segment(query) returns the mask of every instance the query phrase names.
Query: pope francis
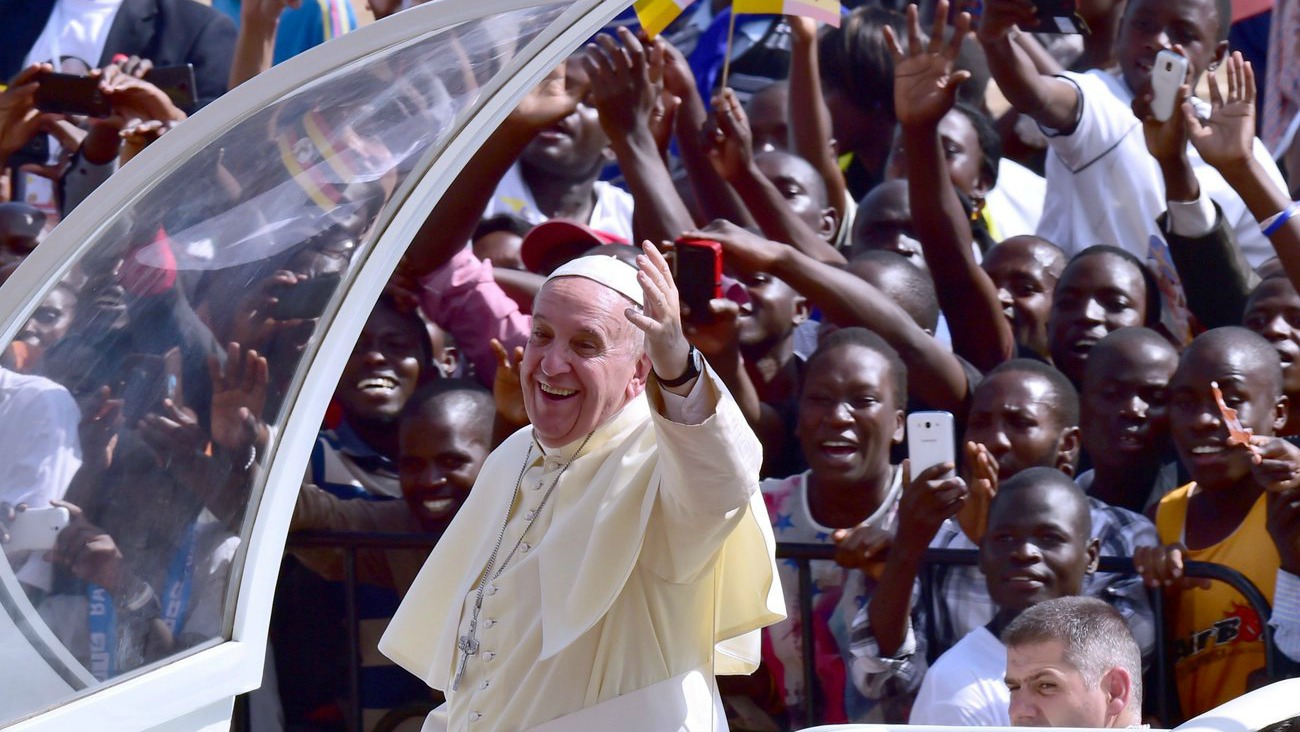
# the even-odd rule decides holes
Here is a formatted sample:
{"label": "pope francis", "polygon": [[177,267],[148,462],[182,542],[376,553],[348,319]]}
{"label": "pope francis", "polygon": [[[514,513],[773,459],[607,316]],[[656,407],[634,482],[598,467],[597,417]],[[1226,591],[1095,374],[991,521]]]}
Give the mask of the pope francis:
{"label": "pope francis", "polygon": [[753,672],[759,657],[758,629],[781,619],[785,612],[773,560],[774,540],[757,485],[762,448],[725,388],[683,336],[676,288],[664,258],[648,243],[635,268],[611,257],[589,256],[572,261],[551,274],[535,300],[532,330],[519,371],[531,426],[511,436],[488,458],[469,498],[425,565],[381,641],[380,650],[447,696],[447,703],[430,714],[422,729],[659,732],[727,729],[713,676]]}

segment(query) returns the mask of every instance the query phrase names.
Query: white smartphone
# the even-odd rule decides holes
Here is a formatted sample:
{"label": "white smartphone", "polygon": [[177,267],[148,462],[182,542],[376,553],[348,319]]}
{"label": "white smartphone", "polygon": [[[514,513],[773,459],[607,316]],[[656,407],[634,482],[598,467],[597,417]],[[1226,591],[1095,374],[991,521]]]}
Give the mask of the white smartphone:
{"label": "white smartphone", "polygon": [[69,525],[70,515],[66,508],[58,507],[51,507],[42,509],[30,509],[17,513],[9,528],[10,540],[4,546],[5,552],[30,551],[48,551],[54,549],[58,533]]}
{"label": "white smartphone", "polygon": [[[907,418],[906,430],[908,453],[910,464],[910,475],[914,479],[931,466],[944,463],[956,465],[956,451],[953,414],[945,411],[922,411],[909,414]],[[942,477],[953,477],[953,470]]]}
{"label": "white smartphone", "polygon": [[1152,99],[1151,107],[1153,116],[1160,122],[1165,122],[1171,119],[1176,110],[1179,89],[1187,81],[1188,59],[1170,50],[1162,50],[1157,55],[1151,77]]}

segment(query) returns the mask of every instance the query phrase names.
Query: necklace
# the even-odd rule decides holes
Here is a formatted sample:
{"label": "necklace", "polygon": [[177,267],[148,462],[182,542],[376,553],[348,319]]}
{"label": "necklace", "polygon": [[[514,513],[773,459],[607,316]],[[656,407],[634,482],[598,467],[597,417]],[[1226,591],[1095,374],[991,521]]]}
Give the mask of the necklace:
{"label": "necklace", "polygon": [[523,478],[531,460],[532,444],[530,444],[517,479],[510,503],[493,549],[476,589],[476,594],[469,626],[467,633],[458,638],[457,647],[461,652],[451,690],[457,691],[470,657],[478,654],[479,646],[476,634],[481,607],[487,584],[497,579],[504,571],[522,544],[524,538],[548,501],[563,475],[579,456],[594,433],[592,429],[572,456],[559,471],[536,508],[525,514],[526,523],[519,537],[500,565],[496,568],[496,560],[503,543],[515,499],[519,496]]}

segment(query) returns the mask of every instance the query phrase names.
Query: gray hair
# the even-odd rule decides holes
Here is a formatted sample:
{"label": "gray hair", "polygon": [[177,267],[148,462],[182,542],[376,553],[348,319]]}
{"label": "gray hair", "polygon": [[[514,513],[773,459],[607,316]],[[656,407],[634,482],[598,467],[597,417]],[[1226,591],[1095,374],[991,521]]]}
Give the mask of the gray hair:
{"label": "gray hair", "polygon": [[1063,644],[1065,661],[1078,670],[1089,687],[1096,687],[1107,670],[1114,667],[1126,668],[1132,678],[1133,688],[1131,707],[1140,709],[1142,702],[1142,670],[1140,649],[1119,612],[1103,600],[1081,596],[1066,596],[1042,602],[1027,609],[1006,627],[1002,634],[1002,641],[1008,648],[1052,641]]}

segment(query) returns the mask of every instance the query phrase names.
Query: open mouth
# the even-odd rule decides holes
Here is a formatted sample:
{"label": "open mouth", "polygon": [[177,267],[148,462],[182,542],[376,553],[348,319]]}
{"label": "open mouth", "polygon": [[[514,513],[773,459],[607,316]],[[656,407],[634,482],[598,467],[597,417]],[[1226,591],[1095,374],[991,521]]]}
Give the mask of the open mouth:
{"label": "open mouth", "polygon": [[441,498],[420,501],[420,505],[427,513],[437,516],[442,516],[454,511],[457,505],[457,501],[453,498]]}
{"label": "open mouth", "polygon": [[386,394],[390,393],[398,388],[399,384],[397,380],[393,378],[384,376],[375,376],[361,379],[357,384],[357,389],[365,393],[372,394]]}
{"label": "open mouth", "polygon": [[539,382],[538,383],[539,390],[548,398],[554,400],[561,400],[569,398],[573,396],[577,393],[577,389],[567,389]]}
{"label": "open mouth", "polygon": [[1045,586],[1043,579],[1035,575],[1018,575],[1006,576],[1003,581],[1006,586],[1013,589],[1022,590],[1034,590],[1039,589]]}
{"label": "open mouth", "polygon": [[819,443],[818,447],[820,452],[827,458],[833,461],[840,462],[846,461],[853,457],[858,451],[858,446],[854,443],[844,440],[830,440]]}

